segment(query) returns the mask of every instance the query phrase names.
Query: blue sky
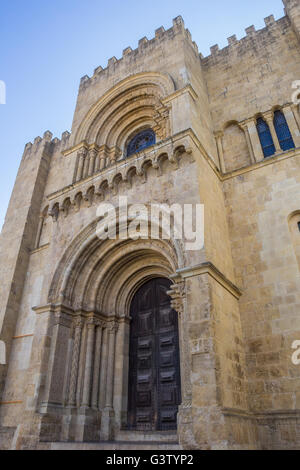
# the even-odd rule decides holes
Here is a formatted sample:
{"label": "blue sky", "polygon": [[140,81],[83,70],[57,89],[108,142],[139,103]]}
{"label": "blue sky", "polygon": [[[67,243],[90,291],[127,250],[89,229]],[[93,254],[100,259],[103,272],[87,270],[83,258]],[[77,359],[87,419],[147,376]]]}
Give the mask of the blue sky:
{"label": "blue sky", "polygon": [[80,78],[85,74],[92,75],[94,68],[100,65],[106,67],[108,59],[113,56],[120,58],[123,50],[128,46],[136,48],[140,38],[147,36],[150,40],[154,35],[154,30],[163,25],[166,29],[172,26],[172,18],[181,15],[203,55],[208,55],[210,46],[218,43],[221,48],[227,45],[227,37],[236,34],[239,39],[245,36],[244,28],[254,24],[258,30],[264,26],[264,17],[274,14],[276,20],[284,15],[282,0],[211,0],[106,0],[0,0],[0,80],[5,81],[7,89],[6,105],[0,105],[0,229],[3,222],[16,175],[25,144],[49,129],[56,136],[60,138],[63,131],[70,130]]}

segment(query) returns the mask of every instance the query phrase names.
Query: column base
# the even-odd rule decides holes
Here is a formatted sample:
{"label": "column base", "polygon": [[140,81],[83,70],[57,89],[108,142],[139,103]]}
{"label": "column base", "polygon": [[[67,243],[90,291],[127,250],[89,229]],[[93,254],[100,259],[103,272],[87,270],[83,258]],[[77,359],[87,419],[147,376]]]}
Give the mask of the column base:
{"label": "column base", "polygon": [[75,441],[80,442],[94,442],[100,440],[101,415],[99,411],[94,410],[89,407],[85,406],[81,406],[77,411],[76,422]]}
{"label": "column base", "polygon": [[101,422],[101,440],[108,441],[113,440],[114,436],[114,422],[115,414],[113,408],[109,407],[105,407],[102,413]]}
{"label": "column base", "polygon": [[178,436],[179,442],[183,449],[193,450],[198,449],[198,445],[194,437],[193,428],[193,419],[192,408],[190,403],[182,403],[179,407],[177,418],[177,422]]}

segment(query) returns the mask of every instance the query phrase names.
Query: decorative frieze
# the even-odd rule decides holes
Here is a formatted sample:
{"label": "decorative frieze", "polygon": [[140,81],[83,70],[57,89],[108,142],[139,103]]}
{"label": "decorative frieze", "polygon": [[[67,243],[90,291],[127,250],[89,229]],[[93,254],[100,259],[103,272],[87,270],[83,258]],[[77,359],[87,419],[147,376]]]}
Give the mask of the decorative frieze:
{"label": "decorative frieze", "polygon": [[[189,139],[184,138],[174,143],[170,141],[156,149],[151,149],[143,151],[124,160],[115,161],[119,154],[119,150],[116,147],[111,154],[106,147],[99,149],[93,148],[88,151],[85,147],[78,150],[78,164],[76,178],[76,182],[63,191],[61,196],[51,195],[47,197],[53,202],[50,206],[49,213],[55,223],[58,218],[61,211],[66,218],[72,211],[77,212],[83,207],[89,207],[94,203],[102,201],[106,193],[110,192],[115,196],[118,192],[118,188],[124,182],[128,190],[132,186],[132,178],[136,176],[140,178],[142,183],[147,183],[147,172],[150,165],[154,168],[158,177],[162,175],[163,171],[163,162],[167,160],[171,163],[173,169],[177,171],[181,159],[186,163],[191,163],[194,161],[193,156],[193,151]],[[103,171],[104,163],[108,159],[115,162],[114,166]],[[100,168],[98,175],[93,177],[87,174],[96,168]],[[85,171],[87,176],[89,176],[86,180],[78,181]]]}

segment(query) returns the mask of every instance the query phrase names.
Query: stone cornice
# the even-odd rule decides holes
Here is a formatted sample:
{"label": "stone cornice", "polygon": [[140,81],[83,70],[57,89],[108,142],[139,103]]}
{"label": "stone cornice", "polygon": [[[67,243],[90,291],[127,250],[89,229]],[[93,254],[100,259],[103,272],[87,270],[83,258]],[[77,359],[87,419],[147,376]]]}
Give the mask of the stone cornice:
{"label": "stone cornice", "polygon": [[300,419],[300,410],[292,410],[288,409],[276,410],[272,410],[261,412],[255,412],[244,410],[237,409],[233,408],[223,407],[221,409],[222,413],[226,416],[232,416],[241,417],[247,419],[260,420],[289,419]]}
{"label": "stone cornice", "polygon": [[48,244],[45,244],[41,246],[40,247],[35,249],[30,252],[30,254],[34,254],[42,251],[46,249],[50,246],[50,243],[46,243]]}
{"label": "stone cornice", "polygon": [[128,317],[124,317],[116,316],[112,314],[107,315],[96,310],[88,310],[84,308],[77,309],[73,309],[70,307],[63,304],[53,304],[49,303],[44,305],[38,306],[33,307],[32,310],[37,314],[49,313],[55,314],[60,313],[68,315],[74,318],[82,317],[84,319],[88,319],[93,317],[97,320],[106,322],[111,322],[115,321],[119,323],[123,323],[129,321]]}
{"label": "stone cornice", "polygon": [[261,161],[243,168],[221,175],[221,181],[225,181],[239,176],[253,171],[258,170],[269,165],[275,164],[291,158],[300,156],[300,148],[296,148],[289,151],[283,152],[277,155],[272,156],[265,159]]}
{"label": "stone cornice", "polygon": [[97,144],[93,143],[94,144],[89,144],[85,141],[82,141],[76,145],[65,150],[61,152],[63,154],[61,155],[67,156],[81,149],[91,150],[94,149],[98,151],[101,150],[102,147],[107,147],[105,146],[98,146]]}
{"label": "stone cornice", "polygon": [[177,90],[173,93],[167,97],[161,100],[161,102],[165,105],[169,103],[174,99],[185,94],[186,93],[190,94],[190,95],[195,102],[198,98],[198,96],[196,92],[193,87],[190,84],[178,90]]}
{"label": "stone cornice", "polygon": [[183,268],[176,271],[177,275],[179,275],[182,279],[186,279],[192,277],[207,274],[217,282],[237,299],[241,297],[242,293],[238,287],[234,284],[210,262],[206,262],[198,265]]}

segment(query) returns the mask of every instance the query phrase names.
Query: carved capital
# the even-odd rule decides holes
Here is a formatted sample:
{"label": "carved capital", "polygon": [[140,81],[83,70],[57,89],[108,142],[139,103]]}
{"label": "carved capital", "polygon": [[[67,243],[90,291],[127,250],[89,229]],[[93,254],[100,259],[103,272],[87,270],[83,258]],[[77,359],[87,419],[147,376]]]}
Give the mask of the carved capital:
{"label": "carved capital", "polygon": [[110,334],[114,334],[117,333],[119,326],[118,322],[111,322],[107,324],[108,331]]}
{"label": "carved capital", "polygon": [[72,319],[69,314],[61,311],[57,311],[54,315],[54,325],[62,325],[67,327],[71,327],[72,323]]}
{"label": "carved capital", "polygon": [[218,139],[222,138],[224,136],[224,132],[221,130],[217,131],[215,131],[214,134],[215,138]]}
{"label": "carved capital", "polygon": [[246,121],[239,123],[239,125],[240,129],[244,131],[245,132],[249,131],[248,130],[248,123]]}
{"label": "carved capital", "polygon": [[57,221],[59,214],[59,204],[58,203],[54,204],[54,205],[50,211],[49,209],[49,216],[51,216],[54,221]]}
{"label": "carved capital", "polygon": [[80,157],[84,157],[82,158],[86,157],[88,151],[87,150],[85,147],[83,147],[79,149],[77,153],[77,155]]}
{"label": "carved capital", "polygon": [[180,316],[183,312],[184,306],[185,290],[185,286],[184,282],[179,282],[181,283],[174,284],[171,286],[171,290],[167,292],[169,293],[168,294],[171,298],[171,306]]}
{"label": "carved capital", "polygon": [[83,320],[81,316],[77,316],[74,321],[74,328],[78,330],[80,330],[82,328],[83,324]]}
{"label": "carved capital", "polygon": [[94,148],[93,148],[89,150],[89,156],[92,158],[96,158],[98,154],[98,151]]}
{"label": "carved capital", "polygon": [[86,322],[87,329],[94,329],[95,327],[95,322],[94,318],[89,318]]}
{"label": "carved capital", "polygon": [[105,327],[105,322],[101,320],[96,319],[95,322],[95,326],[102,329]]}
{"label": "carved capital", "polygon": [[273,111],[269,111],[266,113],[264,113],[264,117],[265,119],[268,123],[268,124],[272,123],[273,125],[273,121],[274,117]]}

